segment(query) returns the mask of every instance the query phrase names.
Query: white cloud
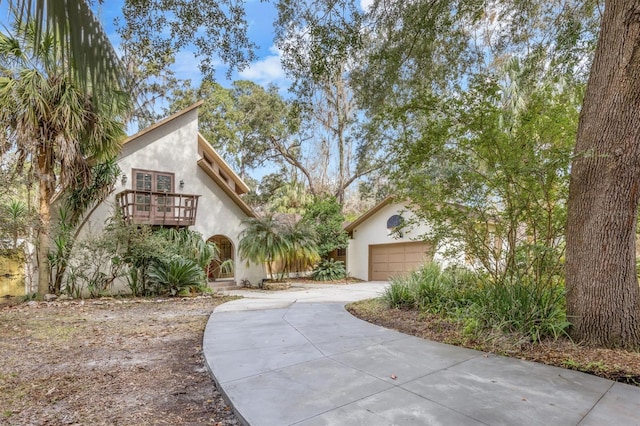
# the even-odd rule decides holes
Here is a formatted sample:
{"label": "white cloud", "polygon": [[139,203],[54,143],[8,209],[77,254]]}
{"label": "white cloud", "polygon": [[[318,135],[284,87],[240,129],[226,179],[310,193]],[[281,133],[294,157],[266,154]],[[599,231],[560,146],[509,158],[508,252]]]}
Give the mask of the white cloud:
{"label": "white cloud", "polygon": [[272,83],[281,86],[287,79],[281,63],[281,51],[274,46],[269,49],[271,54],[253,63],[247,68],[238,74],[244,79],[250,80],[262,85],[266,85]]}
{"label": "white cloud", "polygon": [[369,11],[374,2],[374,0],[360,0],[360,7],[364,12]]}

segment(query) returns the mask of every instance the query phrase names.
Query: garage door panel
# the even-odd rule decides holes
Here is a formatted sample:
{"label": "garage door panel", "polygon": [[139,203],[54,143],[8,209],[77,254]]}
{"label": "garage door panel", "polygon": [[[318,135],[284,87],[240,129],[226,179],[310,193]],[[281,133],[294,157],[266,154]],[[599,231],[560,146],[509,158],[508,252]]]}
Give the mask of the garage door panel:
{"label": "garage door panel", "polygon": [[402,273],[406,272],[406,265],[403,263],[390,263],[389,265],[388,272],[395,273]]}
{"label": "garage door panel", "polygon": [[422,252],[419,252],[415,253],[409,253],[405,254],[404,258],[405,262],[413,264],[422,262],[425,258],[426,254]]}
{"label": "garage door panel", "polygon": [[387,280],[391,277],[406,275],[411,271],[417,269],[427,260],[432,259],[432,251],[431,247],[428,243],[420,242],[409,242],[403,243],[376,245],[370,246],[369,255],[369,260],[370,280]]}
{"label": "garage door panel", "polygon": [[387,262],[383,262],[385,263],[380,263],[373,266],[373,271],[376,272],[388,272],[389,270],[390,264]]}
{"label": "garage door panel", "polygon": [[404,244],[392,244],[385,248],[385,251],[391,255],[392,254],[403,254],[405,253],[405,249]]}

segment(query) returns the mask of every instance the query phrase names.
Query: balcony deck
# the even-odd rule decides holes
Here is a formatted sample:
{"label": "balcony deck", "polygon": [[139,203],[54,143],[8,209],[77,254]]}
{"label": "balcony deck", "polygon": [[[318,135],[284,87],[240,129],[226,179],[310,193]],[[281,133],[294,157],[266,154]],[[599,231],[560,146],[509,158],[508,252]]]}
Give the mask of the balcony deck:
{"label": "balcony deck", "polygon": [[196,220],[199,195],[150,191],[126,190],[116,194],[116,200],[123,218],[127,223],[140,224],[145,224],[155,226],[178,227],[186,227],[194,225]]}

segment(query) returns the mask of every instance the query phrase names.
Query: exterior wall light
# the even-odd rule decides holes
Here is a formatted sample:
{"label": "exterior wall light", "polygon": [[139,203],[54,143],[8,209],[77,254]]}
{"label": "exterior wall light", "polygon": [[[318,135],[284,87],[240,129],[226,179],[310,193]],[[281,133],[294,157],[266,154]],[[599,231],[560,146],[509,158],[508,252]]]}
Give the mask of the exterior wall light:
{"label": "exterior wall light", "polygon": [[123,186],[126,185],[128,179],[127,175],[122,175],[121,179],[121,183]]}
{"label": "exterior wall light", "polygon": [[184,180],[181,179],[179,182],[179,186],[181,189],[184,188]]}

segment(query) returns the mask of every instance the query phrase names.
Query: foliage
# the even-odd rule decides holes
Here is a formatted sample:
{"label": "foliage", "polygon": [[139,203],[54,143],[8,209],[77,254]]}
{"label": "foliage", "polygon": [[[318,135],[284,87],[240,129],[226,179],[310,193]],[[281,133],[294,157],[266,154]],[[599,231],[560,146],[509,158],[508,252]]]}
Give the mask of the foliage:
{"label": "foliage", "polygon": [[49,265],[51,269],[51,279],[50,290],[57,294],[62,290],[63,279],[79,232],[86,219],[91,215],[86,212],[95,208],[108,197],[113,190],[116,180],[121,171],[113,158],[91,167],[91,179],[89,185],[84,185],[80,182],[60,194],[62,207],[60,207],[54,222],[54,230],[52,239],[53,245],[48,254]]}
{"label": "foliage", "polygon": [[291,268],[295,265],[299,271],[310,267],[320,260],[317,248],[317,237],[314,229],[301,220],[294,223],[285,223],[281,231],[281,235],[287,246],[284,258],[284,266],[281,275],[281,279],[285,273],[291,272]]}
{"label": "foliage", "polygon": [[416,307],[416,301],[414,295],[410,286],[406,283],[395,281],[393,281],[389,287],[385,289],[382,299],[390,308],[403,309],[411,309]]}
{"label": "foliage", "polygon": [[[282,278],[292,265],[296,264],[302,267],[313,264],[319,260],[316,245],[316,238],[314,232],[301,221],[293,223],[285,223],[270,214],[260,218],[248,218],[244,222],[247,226],[240,235],[239,253],[242,258],[258,264],[266,264],[269,277],[274,277],[274,272],[278,272]],[[272,270],[275,263],[281,267],[279,271]]]}
{"label": "foliage", "polygon": [[405,277],[395,277],[383,296],[383,300],[392,308],[414,308],[448,317],[464,323],[466,332],[475,334],[495,330],[505,333],[518,333],[533,341],[539,341],[546,336],[556,338],[569,327],[565,312],[564,295],[563,286],[556,284],[547,286],[530,281],[494,281],[491,276],[487,276],[461,268],[452,268],[441,270],[440,265],[431,263]]}
{"label": "foliage", "polygon": [[330,258],[321,260],[319,264],[316,266],[311,275],[311,279],[318,281],[331,281],[343,279],[346,277],[346,271],[344,262],[339,261]]}
{"label": "foliage", "polygon": [[174,254],[192,261],[202,269],[206,271],[209,266],[214,259],[218,259],[219,255],[219,249],[215,244],[204,240],[200,233],[186,229],[179,230],[171,228],[172,229],[164,229],[156,231],[159,236],[167,240],[170,244],[169,251]]}
{"label": "foliage", "polygon": [[91,89],[99,104],[106,97],[112,96],[114,87],[119,86],[118,82],[123,81],[125,72],[107,35],[97,21],[90,7],[92,1],[80,0],[8,0],[8,4],[15,9],[18,21],[34,21],[33,34],[29,48],[35,51],[49,35],[53,35],[53,42],[60,47],[58,54],[65,65],[65,75],[74,81],[78,82],[83,90]]}
{"label": "foliage", "polygon": [[420,117],[420,123],[405,123],[406,131],[396,145],[394,179],[402,195],[412,200],[414,213],[422,220],[433,224],[431,238],[437,241],[455,241],[463,243],[449,246],[462,252],[492,275],[494,281],[506,280],[513,281],[530,277],[537,283],[545,285],[556,281],[562,275],[569,166],[581,98],[581,87],[562,86],[560,81],[526,87],[522,81],[523,71],[514,60],[503,73],[469,82],[469,90],[457,99],[433,100],[433,106],[442,110]]}
{"label": "foliage", "polygon": [[196,88],[191,88],[188,83],[185,88],[174,90],[171,101],[170,112],[176,112],[202,99],[204,103],[199,109],[199,129],[202,134],[234,169],[244,178],[247,172],[263,165],[270,160],[280,165],[282,161],[273,152],[270,142],[271,137],[282,138],[287,137],[297,128],[298,124],[289,104],[280,95],[275,86],[263,87],[250,81],[235,81],[229,89],[210,81],[205,80]]}
{"label": "foliage", "polygon": [[66,291],[78,296],[85,288],[91,297],[101,294],[110,287],[116,279],[122,279],[126,281],[133,295],[177,294],[187,290],[191,291],[202,290],[206,287],[205,273],[213,260],[218,258],[219,251],[215,244],[204,241],[199,233],[185,229],[164,229],[154,230],[150,227],[125,223],[120,216],[116,215],[108,221],[103,232],[99,235],[79,241],[73,248],[68,263],[69,269],[65,275]]}
{"label": "foliage", "polygon": [[89,298],[100,296],[110,291],[113,283],[127,273],[127,266],[121,256],[125,242],[119,240],[112,234],[104,233],[98,236],[75,242],[71,255],[68,260],[68,265],[65,275],[64,284],[64,291],[74,297],[83,297],[83,290],[88,291]]}
{"label": "foliage", "polygon": [[164,293],[168,293],[173,296],[188,293],[198,289],[203,286],[205,278],[204,271],[201,266],[194,261],[180,256],[176,256],[167,261],[160,260],[153,263],[149,272],[149,278],[156,286],[156,292],[160,294]]}
{"label": "foliage", "polygon": [[544,286],[535,283],[523,281],[513,282],[488,282],[477,292],[475,302],[471,308],[466,321],[473,328],[488,329],[495,328],[507,333],[519,333],[528,337],[533,341],[539,341],[546,336],[556,338],[560,335],[565,333],[570,324],[567,320],[564,293],[564,287],[557,285]]}
{"label": "foliage", "polygon": [[4,235],[10,239],[12,248],[18,248],[18,240],[27,237],[28,226],[30,223],[30,213],[26,204],[19,200],[13,199],[1,204],[0,205],[0,240],[4,240]]}
{"label": "foliage", "polygon": [[[89,187],[92,180],[92,166],[114,157],[125,134],[119,117],[129,106],[127,96],[114,85],[108,98],[94,96],[93,92],[86,90],[66,72],[65,58],[60,56],[65,49],[59,45],[65,41],[58,36],[48,33],[39,34],[35,22],[22,22],[18,20],[13,24],[13,33],[0,34],[0,103],[5,106],[0,112],[0,120],[6,128],[5,140],[0,153],[16,152],[20,160],[16,165],[16,173],[26,172],[38,182],[40,225],[37,230],[38,246],[39,293],[44,294],[49,288],[46,260],[48,256],[48,236],[51,224],[51,205],[56,198],[70,189]],[[33,167],[24,168],[25,164]]]}
{"label": "foliage", "polygon": [[273,277],[272,263],[285,258],[288,248],[288,244],[281,235],[281,224],[277,221],[273,215],[267,215],[261,218],[247,218],[243,222],[247,227],[240,233],[240,239],[238,250],[240,257],[249,261],[259,264],[267,264],[268,276]]}
{"label": "foliage", "polygon": [[247,23],[244,18],[243,3],[235,0],[227,0],[223,2],[208,0],[169,0],[161,2],[149,2],[141,0],[126,0],[123,9],[124,21],[117,22],[119,33],[125,41],[129,51],[154,68],[162,68],[174,62],[176,52],[187,45],[192,44],[196,47],[195,55],[201,59],[199,67],[205,79],[213,80],[215,57],[230,65],[229,76],[233,69],[241,68],[249,64],[255,57],[252,50],[255,46],[247,37]]}
{"label": "foliage", "polygon": [[268,200],[267,203],[268,208],[273,212],[298,215],[304,213],[312,202],[313,201],[313,197],[307,190],[303,184],[293,180],[292,182],[286,183],[276,189]]}
{"label": "foliage", "polygon": [[348,236],[343,227],[345,220],[344,216],[341,212],[341,206],[335,197],[316,197],[313,203],[309,205],[306,209],[302,220],[306,222],[315,229],[318,243],[318,253],[324,260],[332,252],[337,249],[347,248],[348,242]]}

